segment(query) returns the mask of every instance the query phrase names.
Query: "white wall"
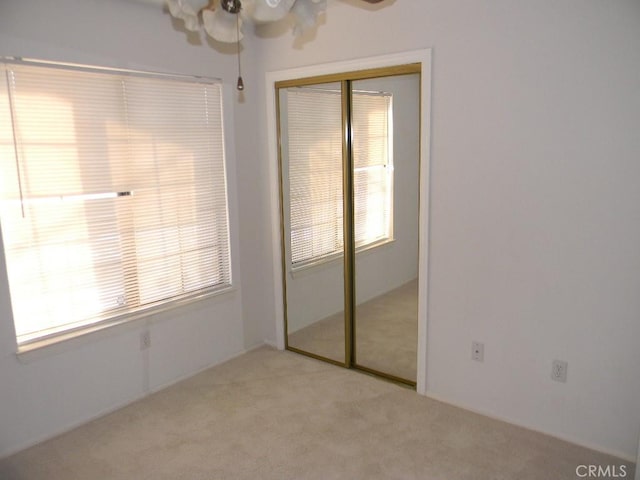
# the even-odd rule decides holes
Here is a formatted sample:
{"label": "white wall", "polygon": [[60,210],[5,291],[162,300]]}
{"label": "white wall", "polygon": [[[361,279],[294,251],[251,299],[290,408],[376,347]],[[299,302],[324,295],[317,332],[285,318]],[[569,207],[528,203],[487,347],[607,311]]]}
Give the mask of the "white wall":
{"label": "white wall", "polygon": [[[235,57],[218,51],[207,43],[200,46],[194,37],[187,38],[160,8],[117,0],[106,1],[94,0],[3,0],[0,4],[0,55],[17,56],[109,66],[222,77],[226,91],[227,146],[233,262],[235,291],[203,301],[18,358],[12,321],[4,257],[0,254],[0,457],[58,433],[129,402],[163,386],[238,354],[260,341],[263,335],[259,323],[250,324],[242,312],[241,264],[239,250],[239,206],[235,166],[244,165],[239,174],[246,178],[244,163],[236,161],[235,144],[239,153],[246,155],[248,147],[234,139],[234,120],[246,128],[247,118],[254,119],[253,107],[237,106],[234,88],[236,74]],[[148,329],[151,335],[151,349],[140,351],[140,331]]]}
{"label": "white wall", "polygon": [[[307,43],[267,28],[260,33],[261,68],[267,72],[307,65],[433,47],[429,302],[427,394],[459,405],[634,460],[636,455],[640,399],[639,352],[640,274],[640,161],[640,96],[637,91],[640,68],[640,3],[635,0],[544,0],[533,2],[506,0],[429,0],[385,1],[375,7],[356,0],[331,1],[324,22]],[[556,358],[569,361],[567,384],[550,381],[551,361]],[[485,363],[474,363],[469,359],[472,340],[485,342]],[[275,321],[266,337],[275,341]]]}
{"label": "white wall", "polygon": [[[639,428],[640,380],[637,374],[640,300],[640,188],[639,136],[640,102],[637,89],[640,66],[640,4],[635,0],[543,0],[532,2],[505,0],[386,0],[376,7],[357,0],[331,0],[326,19],[311,42],[294,42],[290,34],[265,30],[259,42],[249,35],[243,53],[246,90],[240,101],[226,110],[234,115],[237,183],[235,218],[236,276],[239,288],[234,294],[152,319],[152,348],[144,355],[138,350],[140,323],[93,337],[89,342],[20,363],[15,357],[6,278],[0,275],[0,457],[128,401],[169,381],[232,355],[264,338],[275,343],[269,176],[263,72],[305,65],[433,47],[433,75],[429,334],[428,339],[428,393],[442,399],[634,459]],[[115,0],[1,0],[0,5],[0,54],[223,77],[226,85],[235,84],[235,56],[185,37],[158,8]],[[548,378],[553,357],[569,361],[568,384],[552,383]],[[469,361],[471,340],[485,341],[485,363]]]}

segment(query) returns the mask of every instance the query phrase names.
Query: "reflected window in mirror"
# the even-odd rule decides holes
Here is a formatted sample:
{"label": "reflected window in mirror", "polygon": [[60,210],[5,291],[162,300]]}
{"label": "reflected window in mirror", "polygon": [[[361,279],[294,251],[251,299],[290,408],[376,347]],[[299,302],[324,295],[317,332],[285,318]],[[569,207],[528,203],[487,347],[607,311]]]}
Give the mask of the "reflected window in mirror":
{"label": "reflected window in mirror", "polygon": [[[287,124],[290,177],[291,254],[290,263],[292,271],[341,257],[343,253],[342,147],[341,126],[334,121],[341,111],[340,91],[330,89],[302,87],[288,90],[288,120]],[[370,248],[393,239],[393,195],[392,94],[384,92],[354,91],[352,97],[354,107],[354,181],[356,238],[355,242],[358,249]]]}

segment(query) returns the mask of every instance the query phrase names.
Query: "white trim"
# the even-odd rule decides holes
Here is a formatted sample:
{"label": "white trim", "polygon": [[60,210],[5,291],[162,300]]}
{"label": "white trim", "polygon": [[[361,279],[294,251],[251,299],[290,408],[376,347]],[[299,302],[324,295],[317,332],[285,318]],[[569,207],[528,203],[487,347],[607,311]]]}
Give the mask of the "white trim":
{"label": "white trim", "polygon": [[432,75],[431,69],[432,55],[431,49],[421,51],[421,94],[420,165],[419,248],[418,323],[418,334],[417,392],[422,395],[426,395],[427,389],[428,317],[430,269],[429,268],[430,238],[430,181],[431,149],[431,109],[432,87],[431,81]]}
{"label": "white trim", "polygon": [[273,268],[276,344],[278,349],[284,349],[285,344],[282,269],[279,185],[276,115],[275,83],[279,81],[374,68],[381,68],[420,62],[422,69],[421,81],[420,184],[420,230],[418,332],[417,393],[426,395],[427,358],[428,292],[429,270],[428,266],[429,250],[429,193],[431,110],[431,49],[423,49],[381,56],[294,68],[266,73],[266,115],[269,174],[270,186]]}
{"label": "white trim", "polygon": [[640,434],[638,437],[638,455],[636,458],[636,476],[635,480],[640,480]]}
{"label": "white trim", "polygon": [[[475,408],[464,403],[457,402],[453,402],[449,399],[430,392],[426,392],[426,397],[435,401],[476,414],[481,415],[489,419],[506,423],[510,425],[528,430],[532,432],[572,444],[576,446],[591,450],[607,455],[611,456],[623,461],[633,463],[632,455],[618,450],[611,450],[596,444],[590,443],[569,435],[564,435],[543,430],[536,426],[507,416],[497,415],[493,412],[482,409]],[[637,475],[635,480],[638,480]]]}
{"label": "white trim", "polygon": [[283,258],[281,250],[281,243],[282,239],[281,230],[278,149],[276,118],[276,106],[275,85],[278,75],[267,73],[266,86],[266,110],[267,116],[266,120],[268,149],[267,153],[268,157],[270,188],[270,213],[271,221],[273,270],[275,330],[276,334],[275,343],[278,350],[285,350],[285,343],[284,312],[283,297],[284,293],[283,286]]}

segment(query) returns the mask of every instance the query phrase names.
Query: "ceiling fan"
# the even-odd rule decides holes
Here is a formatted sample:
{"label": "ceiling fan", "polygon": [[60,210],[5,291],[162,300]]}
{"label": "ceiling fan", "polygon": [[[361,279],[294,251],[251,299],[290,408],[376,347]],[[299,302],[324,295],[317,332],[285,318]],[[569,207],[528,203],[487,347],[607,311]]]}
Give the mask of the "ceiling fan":
{"label": "ceiling fan", "polygon": [[[226,43],[235,43],[242,39],[242,25],[245,20],[259,24],[278,21],[291,14],[295,17],[294,35],[300,35],[316,24],[318,15],[326,10],[327,0],[165,0],[172,16],[183,21],[187,30],[198,31],[202,28],[210,36],[218,41]],[[380,3],[385,0],[360,0],[370,4]]]}
{"label": "ceiling fan", "polygon": [[[244,82],[241,75],[240,58],[240,41],[243,37],[242,32],[243,21],[249,21],[257,24],[261,24],[279,21],[291,13],[295,19],[294,35],[299,36],[316,24],[318,16],[326,10],[327,0],[165,0],[170,13],[174,17],[183,21],[186,29],[190,31],[198,32],[202,29],[211,37],[219,42],[230,43],[237,43],[238,71],[237,90],[244,90]],[[372,5],[385,0],[361,0]]]}

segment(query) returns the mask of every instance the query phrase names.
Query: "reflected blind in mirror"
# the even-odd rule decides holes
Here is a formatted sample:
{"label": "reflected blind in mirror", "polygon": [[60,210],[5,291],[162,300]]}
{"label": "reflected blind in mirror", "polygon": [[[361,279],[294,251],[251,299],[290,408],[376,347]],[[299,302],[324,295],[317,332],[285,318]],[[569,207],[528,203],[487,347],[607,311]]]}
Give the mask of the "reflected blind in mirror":
{"label": "reflected blind in mirror", "polygon": [[294,267],[307,262],[314,261],[341,251],[343,243],[342,159],[341,112],[341,97],[339,92],[314,88],[296,88],[287,90],[287,112],[288,160],[291,242],[291,262]]}
{"label": "reflected blind in mirror", "polygon": [[[287,120],[289,195],[291,226],[291,262],[293,269],[341,254],[343,250],[343,209],[341,113],[340,91],[302,87],[287,89]],[[393,172],[391,160],[391,95],[384,93],[355,92],[351,95],[353,100],[355,227],[356,247],[364,247],[392,237],[392,200]]]}
{"label": "reflected blind in mirror", "polygon": [[392,238],[392,199],[393,195],[392,134],[392,97],[390,93],[376,92],[361,92],[355,91],[352,98],[354,206],[354,227],[356,248]]}

